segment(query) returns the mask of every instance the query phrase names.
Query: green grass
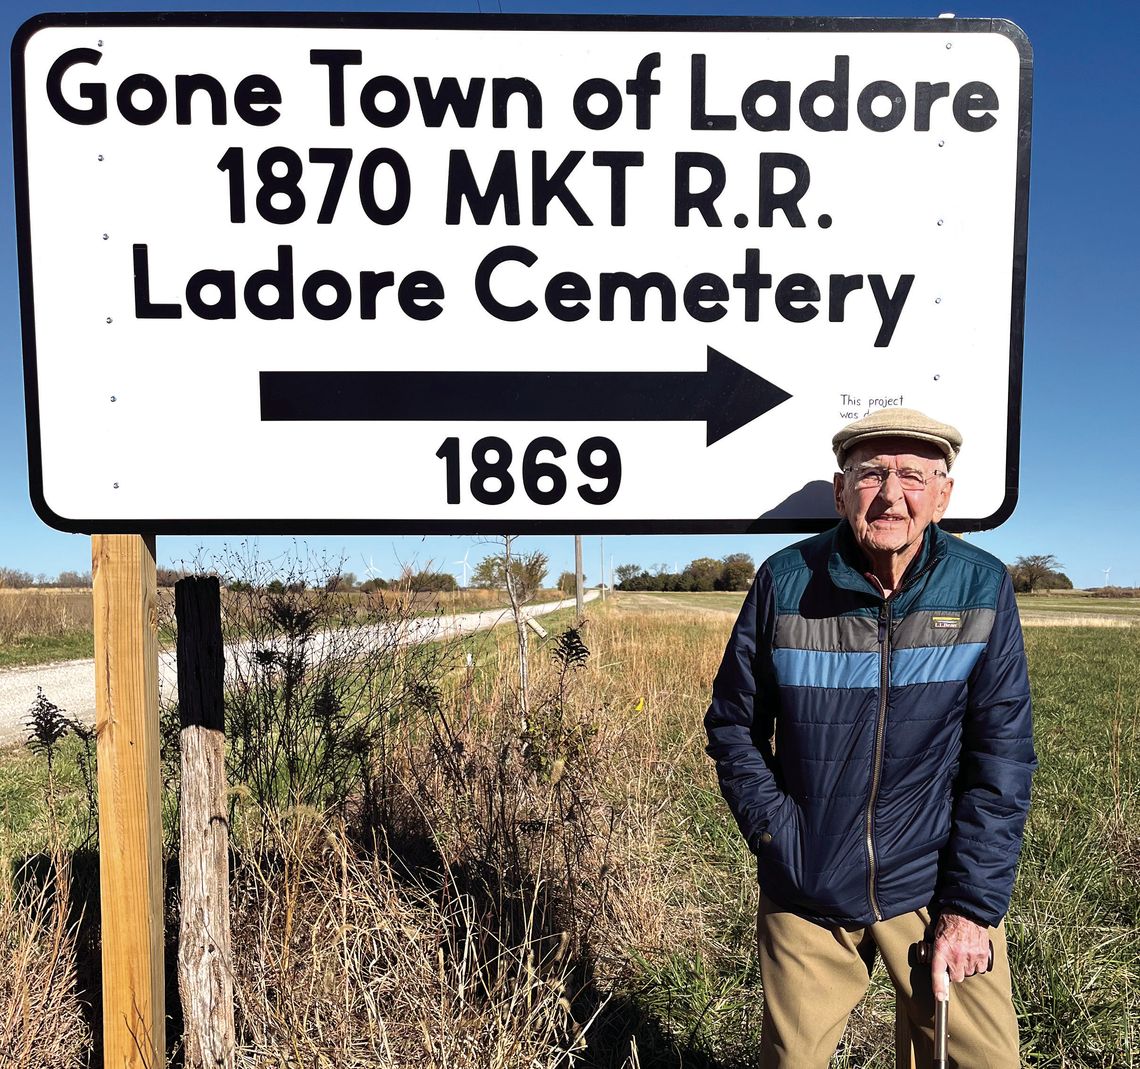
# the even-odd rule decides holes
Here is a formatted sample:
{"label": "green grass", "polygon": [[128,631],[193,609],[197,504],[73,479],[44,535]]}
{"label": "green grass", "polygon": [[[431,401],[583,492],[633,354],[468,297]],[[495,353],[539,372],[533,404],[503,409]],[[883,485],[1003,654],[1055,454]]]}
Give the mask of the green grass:
{"label": "green grass", "polygon": [[35,665],[59,661],[90,658],[94,656],[93,634],[89,632],[74,632],[61,635],[35,636],[14,639],[0,646],[0,670],[16,667]]}
{"label": "green grass", "polygon": [[1044,1067],[1132,1065],[1140,1048],[1140,890],[1140,633],[1089,628],[1051,628],[1027,632],[1039,762],[1021,866],[1008,922],[1015,970],[1016,996],[1022,1013],[1025,1053],[1030,1064]]}
{"label": "green grass", "polygon": [[0,855],[17,858],[47,851],[62,833],[64,849],[84,846],[96,826],[82,771],[84,748],[79,739],[72,735],[58,743],[50,771],[45,757],[20,744],[0,749]]}

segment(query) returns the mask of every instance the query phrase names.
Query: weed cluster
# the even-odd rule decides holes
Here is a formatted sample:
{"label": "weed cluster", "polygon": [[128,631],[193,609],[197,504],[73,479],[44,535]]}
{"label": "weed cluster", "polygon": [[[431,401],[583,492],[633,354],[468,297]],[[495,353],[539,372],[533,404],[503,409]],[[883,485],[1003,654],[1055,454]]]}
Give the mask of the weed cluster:
{"label": "weed cluster", "polygon": [[350,803],[369,812],[379,805],[376,792],[390,763],[392,731],[419,708],[450,655],[446,644],[410,645],[408,639],[413,619],[405,602],[375,591],[361,599],[333,589],[300,590],[289,583],[275,593],[251,588],[229,596],[225,624],[228,643],[226,717],[229,783],[245,786],[259,805],[276,811],[296,805],[309,805],[332,817],[344,817]]}
{"label": "weed cluster", "polygon": [[[594,737],[570,706],[573,677],[590,656],[579,630],[562,634],[538,679],[540,720],[520,723],[514,693],[501,682],[513,672],[496,638],[414,642],[424,626],[408,600],[384,591],[350,594],[334,582],[312,583],[300,569],[274,585],[254,580],[230,584],[225,604],[227,769],[232,788],[234,973],[241,1058],[255,1065],[260,1051],[291,1049],[303,1063],[333,1059],[342,1064],[403,1065],[428,1057],[446,1065],[554,1064],[583,1043],[582,1010],[571,1004],[588,982],[584,960],[605,882],[594,880],[613,815],[586,774],[592,754],[573,740]],[[167,731],[167,768],[175,770],[177,732]]]}

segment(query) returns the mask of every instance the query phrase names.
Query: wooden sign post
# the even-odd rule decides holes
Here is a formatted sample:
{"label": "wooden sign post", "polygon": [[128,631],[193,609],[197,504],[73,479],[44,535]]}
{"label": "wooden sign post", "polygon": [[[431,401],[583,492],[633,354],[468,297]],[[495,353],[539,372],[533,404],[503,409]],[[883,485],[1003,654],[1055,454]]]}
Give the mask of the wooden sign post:
{"label": "wooden sign post", "polygon": [[165,1029],[161,839],[161,789],[159,739],[155,540],[153,536],[96,534],[92,538],[101,913],[102,925],[103,1044],[105,1069],[158,1069],[165,1064]]}

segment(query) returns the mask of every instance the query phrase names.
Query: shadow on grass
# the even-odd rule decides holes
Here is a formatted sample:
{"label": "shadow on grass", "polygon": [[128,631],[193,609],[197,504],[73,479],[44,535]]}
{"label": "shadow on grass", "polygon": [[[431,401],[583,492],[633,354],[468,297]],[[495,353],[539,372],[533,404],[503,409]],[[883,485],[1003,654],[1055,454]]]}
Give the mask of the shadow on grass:
{"label": "shadow on grass", "polygon": [[[82,848],[72,851],[68,909],[69,922],[75,932],[75,981],[78,1005],[92,1037],[91,1067],[102,1067],[104,1059],[102,1004],[103,986],[99,857],[97,849]],[[177,981],[177,958],[179,922],[177,889],[180,883],[176,858],[165,863],[164,882],[164,938],[163,957],[168,1065],[175,1067],[182,1066],[181,1049],[182,1013]],[[12,867],[20,883],[32,882],[40,888],[54,880],[53,860],[47,853],[26,856]]]}
{"label": "shadow on grass", "polygon": [[357,850],[381,850],[397,875],[411,884],[430,887],[442,895],[467,897],[475,904],[470,913],[456,917],[444,943],[453,950],[489,932],[501,945],[530,945],[539,961],[551,960],[570,932],[567,989],[578,993],[572,997],[574,1019],[581,1024],[589,1022],[586,1048],[576,1053],[572,1064],[583,1069],[741,1069],[753,1069],[758,1063],[759,1047],[744,1056],[719,1056],[710,1052],[698,1018],[690,1036],[680,1039],[659,1016],[660,990],[640,997],[637,989],[653,982],[632,970],[625,984],[595,981],[599,965],[591,931],[596,915],[574,900],[574,879],[534,881],[517,828],[495,839],[495,846],[481,853],[476,846],[461,863],[443,864],[427,821],[420,812],[387,809],[352,835]]}
{"label": "shadow on grass", "polygon": [[[607,1001],[590,1027],[588,1034],[588,1047],[578,1064],[589,1069],[620,1069],[631,1064],[651,1069],[753,1069],[758,1063],[758,1048],[756,1059],[722,1058],[714,1055],[691,1041],[682,1041],[668,1031],[651,1011],[642,1004],[635,995],[616,995]],[[578,1019],[588,1019],[601,998],[599,992],[587,990],[575,1001]]]}

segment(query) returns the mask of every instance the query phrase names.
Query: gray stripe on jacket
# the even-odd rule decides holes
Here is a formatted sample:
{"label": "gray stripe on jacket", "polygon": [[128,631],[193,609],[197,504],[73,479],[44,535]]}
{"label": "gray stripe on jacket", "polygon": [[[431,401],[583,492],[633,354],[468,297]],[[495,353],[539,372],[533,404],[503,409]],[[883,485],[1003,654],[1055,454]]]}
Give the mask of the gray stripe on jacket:
{"label": "gray stripe on jacket", "polygon": [[[774,644],[778,648],[798,649],[825,652],[871,652],[878,650],[878,620],[876,616],[860,615],[814,619],[789,614],[778,616]],[[896,649],[923,647],[943,647],[967,643],[983,643],[988,640],[994,621],[994,610],[987,608],[964,610],[916,610],[892,624],[892,646]]]}

